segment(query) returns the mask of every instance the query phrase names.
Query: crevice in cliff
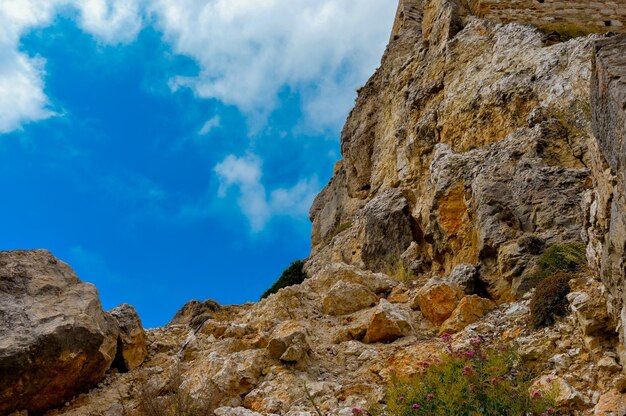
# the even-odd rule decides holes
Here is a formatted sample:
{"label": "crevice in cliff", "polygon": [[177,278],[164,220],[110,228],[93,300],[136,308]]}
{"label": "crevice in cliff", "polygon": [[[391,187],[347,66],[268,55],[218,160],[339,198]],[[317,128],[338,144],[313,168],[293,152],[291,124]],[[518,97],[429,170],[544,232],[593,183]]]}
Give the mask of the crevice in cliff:
{"label": "crevice in cliff", "polygon": [[126,373],[130,370],[127,365],[123,356],[123,344],[122,340],[120,336],[118,336],[117,341],[117,348],[115,357],[113,362],[110,368],[118,370],[119,373]]}

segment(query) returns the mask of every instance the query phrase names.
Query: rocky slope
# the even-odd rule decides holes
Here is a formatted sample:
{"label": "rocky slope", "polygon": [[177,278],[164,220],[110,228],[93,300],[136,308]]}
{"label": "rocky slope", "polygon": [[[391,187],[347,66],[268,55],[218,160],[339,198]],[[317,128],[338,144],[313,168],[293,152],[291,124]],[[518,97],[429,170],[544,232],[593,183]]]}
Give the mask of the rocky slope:
{"label": "rocky slope", "polygon": [[[593,35],[571,39],[570,20],[582,14],[563,8],[548,32],[514,23],[525,1],[515,1],[514,13],[508,16],[502,2],[449,0],[401,0],[391,38],[379,69],[362,89],[342,133],[342,161],[337,163],[333,178],[310,208],[313,227],[311,256],[305,266],[311,278],[257,303],[223,307],[209,301],[188,303],[168,326],[147,332],[147,359],[135,370],[144,341],[127,342],[137,324],[118,323],[110,330],[128,333],[114,337],[129,346],[102,383],[48,415],[159,415],[170,403],[201,403],[202,414],[233,415],[275,414],[284,415],[352,415],[352,409],[381,399],[390,376],[415,374],[421,362],[433,360],[445,346],[437,335],[443,332],[455,333],[452,344],[462,346],[478,335],[488,342],[515,342],[524,361],[537,371],[537,390],[549,377],[558,388],[558,402],[569,414],[626,415],[626,348],[626,40],[626,35]],[[542,254],[556,245],[585,246],[587,264],[570,280],[569,315],[547,329],[529,328],[529,305]],[[624,12],[617,3],[609,30],[624,28]],[[108,356],[90,385],[112,364],[112,352]],[[598,22],[580,21],[580,25],[598,30]],[[25,408],[25,404],[9,398],[15,409]],[[575,4],[596,7],[596,3],[577,0]],[[80,392],[69,388],[64,399]],[[39,331],[29,323],[24,332]],[[111,316],[127,316],[121,310]]]}

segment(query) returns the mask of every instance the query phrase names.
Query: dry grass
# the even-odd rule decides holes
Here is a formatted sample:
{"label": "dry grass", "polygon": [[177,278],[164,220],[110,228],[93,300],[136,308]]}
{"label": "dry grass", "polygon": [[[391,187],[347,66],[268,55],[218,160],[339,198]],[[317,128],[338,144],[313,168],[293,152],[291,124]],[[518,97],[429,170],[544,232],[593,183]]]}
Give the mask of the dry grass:
{"label": "dry grass", "polygon": [[218,388],[212,383],[205,385],[200,396],[192,395],[189,391],[182,387],[183,382],[181,370],[177,369],[173,373],[169,381],[164,387],[160,388],[156,387],[147,377],[142,380],[140,388],[141,400],[141,413],[146,416],[202,416],[213,415],[213,411],[218,407],[221,395]]}

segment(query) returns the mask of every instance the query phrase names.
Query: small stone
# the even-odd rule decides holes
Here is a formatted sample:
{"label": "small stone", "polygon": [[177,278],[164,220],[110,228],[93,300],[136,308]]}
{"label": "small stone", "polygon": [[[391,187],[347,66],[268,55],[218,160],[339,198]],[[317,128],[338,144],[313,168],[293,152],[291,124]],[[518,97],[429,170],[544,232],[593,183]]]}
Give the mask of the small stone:
{"label": "small stone", "polygon": [[605,356],[599,360],[597,364],[599,368],[606,370],[612,373],[619,372],[622,368],[622,366],[616,362],[614,358],[606,356]]}

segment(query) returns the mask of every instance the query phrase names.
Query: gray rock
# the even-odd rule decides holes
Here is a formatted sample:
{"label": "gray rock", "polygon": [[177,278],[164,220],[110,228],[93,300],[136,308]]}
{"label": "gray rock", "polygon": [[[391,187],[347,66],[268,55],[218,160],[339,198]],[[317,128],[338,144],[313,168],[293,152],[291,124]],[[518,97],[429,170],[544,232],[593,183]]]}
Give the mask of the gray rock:
{"label": "gray rock", "polygon": [[445,280],[449,282],[457,285],[463,290],[465,294],[470,295],[475,293],[476,284],[479,274],[478,269],[474,266],[467,264],[460,264],[453,269],[451,273],[447,276]]}
{"label": "gray rock", "polygon": [[118,344],[116,359],[113,366],[123,371],[131,370],[142,364],[147,355],[146,340],[146,335],[141,323],[141,321],[135,309],[131,305],[125,304],[115,308],[109,312],[116,322],[119,329]]}
{"label": "gray rock", "polygon": [[101,380],[113,361],[116,351],[118,329],[112,318],[102,310],[97,291],[93,285],[80,281],[69,266],[43,250],[0,252],[0,414],[7,414],[14,410],[26,410],[37,413],[60,405],[73,396],[88,389]]}
{"label": "gray rock", "polygon": [[400,190],[396,189],[388,189],[372,200],[365,206],[364,211],[365,224],[362,257],[364,263],[367,268],[374,271],[384,271],[392,261],[400,261],[400,257],[410,245],[413,240],[412,227],[412,219],[408,202]]}

